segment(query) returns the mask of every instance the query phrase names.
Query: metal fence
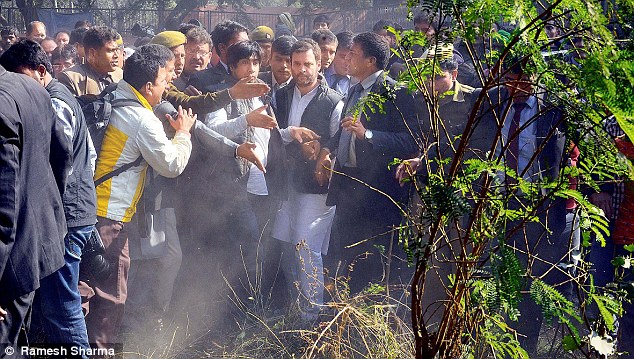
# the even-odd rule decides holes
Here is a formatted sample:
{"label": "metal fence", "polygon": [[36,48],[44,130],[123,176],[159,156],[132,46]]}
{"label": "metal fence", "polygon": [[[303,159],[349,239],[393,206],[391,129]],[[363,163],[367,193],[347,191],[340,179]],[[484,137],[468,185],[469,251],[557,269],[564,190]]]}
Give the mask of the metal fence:
{"label": "metal fence", "polygon": [[[345,30],[360,32],[371,30],[372,26],[380,19],[395,21],[407,28],[405,21],[407,10],[404,6],[398,7],[385,7],[340,11],[336,11],[324,9],[314,13],[301,13],[293,15],[297,27],[296,36],[308,36],[312,31],[312,21],[317,14],[328,14],[332,21],[331,27],[334,33]],[[153,9],[130,9],[124,8],[116,9],[95,8],[88,10],[92,15],[95,25],[101,25],[113,27],[125,35],[129,35],[131,29],[136,23],[154,28],[168,16],[169,12]],[[218,23],[224,20],[232,20],[240,22],[251,29],[260,25],[265,25],[274,29],[279,13],[264,13],[256,11],[245,12],[229,11],[212,11],[202,10],[191,12],[186,19],[197,19],[208,29],[212,29]],[[9,24],[23,30],[25,25],[20,11],[14,7],[1,7],[0,12]],[[86,12],[86,10],[74,8],[42,8],[46,10],[55,10],[60,13],[73,13]]]}

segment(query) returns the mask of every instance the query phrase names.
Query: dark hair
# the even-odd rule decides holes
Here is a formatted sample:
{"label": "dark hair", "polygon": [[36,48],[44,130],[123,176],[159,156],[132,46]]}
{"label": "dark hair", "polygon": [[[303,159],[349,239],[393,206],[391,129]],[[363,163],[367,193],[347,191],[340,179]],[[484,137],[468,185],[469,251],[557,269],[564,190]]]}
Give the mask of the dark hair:
{"label": "dark hair", "polygon": [[306,52],[312,50],[315,55],[318,66],[321,58],[321,51],[319,46],[317,42],[311,39],[301,39],[294,43],[291,49],[291,58],[294,53],[299,53]]}
{"label": "dark hair", "polygon": [[360,45],[365,57],[374,57],[376,60],[376,68],[382,70],[387,66],[390,52],[388,43],[382,36],[372,32],[366,32],[357,35],[354,37],[353,42]]}
{"label": "dark hair", "polygon": [[345,31],[341,32],[336,35],[338,43],[337,50],[341,49],[339,48],[346,49],[350,49],[353,43],[354,33],[350,31]]}
{"label": "dark hair", "polygon": [[138,37],[135,41],[133,45],[136,48],[150,43],[152,39],[151,37]]}
{"label": "dark hair", "polygon": [[389,26],[393,26],[393,24],[392,22],[387,20],[382,19],[377,22],[374,25],[372,29],[372,31],[377,33],[380,32]]}
{"label": "dark hair", "polygon": [[445,72],[452,72],[458,70],[458,63],[456,60],[452,59],[447,59],[440,61],[438,64],[441,70]]}
{"label": "dark hair", "polygon": [[414,17],[413,22],[414,24],[425,23],[429,24],[431,27],[432,23],[432,14],[431,14],[427,11],[421,11]]}
{"label": "dark hair", "polygon": [[76,22],[74,26],[75,29],[82,28],[87,28],[91,27],[91,23],[87,20],[80,20]]}
{"label": "dark hair", "polygon": [[311,38],[317,43],[321,46],[321,45],[333,43],[337,46],[338,42],[337,37],[328,29],[318,29],[313,32]]}
{"label": "dark hair", "polygon": [[280,54],[284,56],[291,56],[291,49],[293,45],[297,40],[291,36],[286,35],[277,38],[273,41],[272,46],[272,52]]}
{"label": "dark hair", "polygon": [[212,39],[208,32],[202,27],[196,26],[187,31],[186,35],[188,43],[203,44],[208,44],[211,49],[212,43]]}
{"label": "dark hair", "polygon": [[52,75],[53,71],[51,63],[48,56],[37,42],[27,39],[23,39],[16,42],[3,53],[0,57],[0,63],[7,71],[18,72],[20,68],[25,67],[32,70],[36,70],[40,65],[44,65],[48,73]]}
{"label": "dark hair", "polygon": [[55,40],[59,34],[62,33],[67,33],[65,34],[69,35],[69,39],[70,38],[70,34],[67,31],[63,30],[59,30],[61,31],[56,32],[54,36]]}
{"label": "dark hair", "polygon": [[330,25],[331,21],[328,15],[324,14],[318,14],[313,21],[313,24],[318,23],[325,23],[328,25]]}
{"label": "dark hair", "polygon": [[4,26],[0,31],[0,36],[7,36],[12,34],[17,37],[19,33],[18,29],[16,27],[12,26]]}
{"label": "dark hair", "polygon": [[177,30],[185,35],[192,29],[200,26],[188,23],[182,23],[177,26]]}
{"label": "dark hair", "polygon": [[197,19],[190,19],[188,22],[188,24],[191,24],[197,26],[202,27],[202,23]]}
{"label": "dark hair", "polygon": [[234,44],[229,47],[227,51],[227,65],[230,67],[236,67],[241,59],[248,59],[255,55],[260,62],[262,58],[262,51],[260,45],[255,41],[243,41]]}
{"label": "dark hair", "polygon": [[61,59],[65,60],[69,59],[73,59],[74,62],[77,62],[77,51],[75,47],[70,44],[66,44],[55,48],[51,54],[51,63],[54,63],[56,60]]}
{"label": "dark hair", "polygon": [[73,44],[79,43],[83,45],[83,38],[88,29],[84,28],[85,27],[81,27],[75,29],[71,31],[70,36],[69,43],[75,45]]}
{"label": "dark hair", "polygon": [[28,34],[32,32],[35,28],[36,25],[41,24],[46,28],[45,24],[43,22],[39,21],[32,21],[26,25],[26,33]]}
{"label": "dark hair", "polygon": [[86,31],[83,37],[82,43],[87,53],[88,49],[98,49],[102,47],[109,42],[115,41],[121,36],[114,29],[107,27],[93,27]]}
{"label": "dark hair", "polygon": [[140,91],[143,86],[148,82],[153,83],[156,81],[160,68],[165,68],[168,62],[174,59],[173,53],[166,46],[155,44],[148,44],[137,48],[135,51],[125,62],[123,70],[123,79],[133,87]]}
{"label": "dark hair", "polygon": [[248,34],[248,29],[244,26],[234,21],[229,20],[225,20],[215,26],[213,31],[211,32],[211,36],[214,46],[217,46],[221,44],[227,45],[235,35],[239,33],[244,32]]}

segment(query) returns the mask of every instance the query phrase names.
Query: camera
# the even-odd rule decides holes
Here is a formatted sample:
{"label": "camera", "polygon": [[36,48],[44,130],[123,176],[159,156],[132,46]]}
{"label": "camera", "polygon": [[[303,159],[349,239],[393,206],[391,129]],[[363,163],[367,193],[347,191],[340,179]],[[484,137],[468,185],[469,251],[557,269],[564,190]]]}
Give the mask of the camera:
{"label": "camera", "polygon": [[105,251],[105,247],[99,234],[96,228],[94,228],[82,252],[80,267],[82,276],[89,280],[104,281],[111,275],[112,267],[104,255]]}
{"label": "camera", "polygon": [[165,119],[165,117],[168,113],[172,118],[172,119],[176,119],[178,117],[178,113],[174,106],[169,102],[165,101],[162,101],[154,107],[153,111],[156,116],[161,120]]}

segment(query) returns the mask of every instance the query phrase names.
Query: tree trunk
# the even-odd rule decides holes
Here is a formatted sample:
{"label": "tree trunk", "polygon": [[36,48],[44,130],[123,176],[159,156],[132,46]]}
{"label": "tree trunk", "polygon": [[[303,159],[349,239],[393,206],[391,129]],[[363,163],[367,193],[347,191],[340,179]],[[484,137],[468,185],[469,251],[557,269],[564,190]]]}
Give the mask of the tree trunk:
{"label": "tree trunk", "polygon": [[25,25],[33,21],[38,20],[36,9],[33,0],[16,0],[16,4],[24,20]]}

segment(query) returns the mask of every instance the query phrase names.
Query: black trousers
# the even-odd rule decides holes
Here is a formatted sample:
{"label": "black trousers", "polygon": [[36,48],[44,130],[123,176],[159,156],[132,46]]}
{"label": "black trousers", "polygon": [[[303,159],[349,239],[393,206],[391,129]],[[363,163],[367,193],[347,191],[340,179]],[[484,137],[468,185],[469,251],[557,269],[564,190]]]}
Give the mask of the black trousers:
{"label": "black trousers", "polygon": [[[15,298],[6,298],[0,295],[0,307],[7,312],[6,318],[0,322],[0,358],[8,357],[13,358],[21,358],[20,351],[20,347],[24,347],[28,346],[28,342],[27,335],[29,327],[31,314],[31,308],[35,292],[31,292]],[[13,352],[16,354],[9,355]]]}
{"label": "black trousers", "polygon": [[[384,279],[384,271],[388,262],[388,253],[392,248],[392,254],[403,252],[398,243],[398,232],[394,228],[401,224],[402,217],[398,208],[383,195],[352,179],[346,178],[342,181],[336,204],[336,211],[333,223],[329,253],[324,264],[328,269],[331,278],[338,269],[338,275],[350,274],[349,286],[352,293],[358,292],[371,283],[378,283]],[[346,169],[347,174],[360,179],[362,173],[355,173],[359,169]],[[392,274],[397,275],[397,271],[392,271],[390,283],[394,277]],[[392,265],[394,256],[390,256],[390,265]],[[346,273],[349,268],[353,268],[351,272]]]}

